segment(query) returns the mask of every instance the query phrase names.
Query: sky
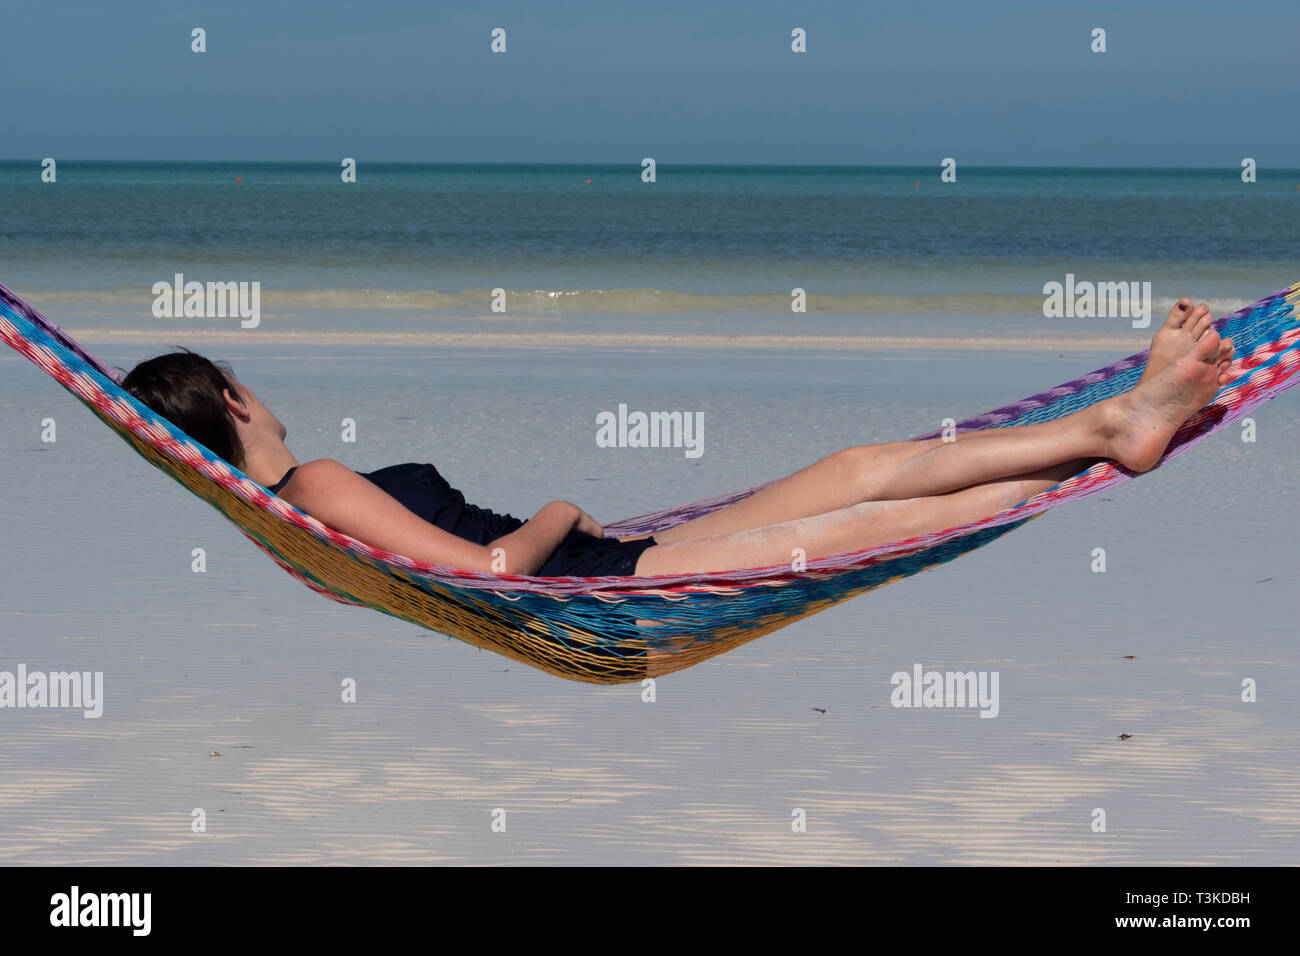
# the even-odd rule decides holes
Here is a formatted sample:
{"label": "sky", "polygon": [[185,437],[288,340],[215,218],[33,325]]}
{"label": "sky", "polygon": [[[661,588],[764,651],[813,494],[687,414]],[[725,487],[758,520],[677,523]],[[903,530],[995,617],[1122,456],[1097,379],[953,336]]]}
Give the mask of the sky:
{"label": "sky", "polygon": [[[452,3],[435,0],[259,0],[0,1],[2,159],[335,160],[348,155],[362,162],[638,162],[647,155],[661,163],[936,164],[950,156],[967,165],[1237,166],[1245,155],[1265,166],[1300,167],[1300,76],[1294,44],[1300,30],[1298,0],[1071,3],[1036,0],[978,3],[961,0],[738,2],[597,0]],[[206,29],[207,53],[191,52],[192,28]],[[807,53],[790,51],[793,28],[807,30]],[[1107,30],[1107,53],[1090,52],[1095,27]],[[491,53],[491,30],[506,30],[506,53]]]}

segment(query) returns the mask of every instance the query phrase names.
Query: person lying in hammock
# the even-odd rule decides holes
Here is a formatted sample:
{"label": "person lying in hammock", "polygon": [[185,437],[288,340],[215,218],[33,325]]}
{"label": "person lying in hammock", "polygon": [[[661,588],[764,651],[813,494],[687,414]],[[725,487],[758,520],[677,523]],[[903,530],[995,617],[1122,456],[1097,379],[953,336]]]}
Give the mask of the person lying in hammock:
{"label": "person lying in hammock", "polygon": [[965,432],[952,440],[905,441],[845,448],[728,506],[651,535],[605,539],[600,524],[575,504],[552,500],[527,521],[471,505],[429,464],[408,463],[360,474],[329,458],[300,464],[285,445],[286,428],[230,370],[186,350],[140,362],[121,383],[128,392],[277,495],[336,530],[378,548],[418,560],[467,570],[551,577],[696,573],[787,564],[798,547],[809,560],[863,549],[961,525],[1014,506],[1107,458],[1137,473],[1158,463],[1175,432],[1228,382],[1233,346],[1216,333],[1208,307],[1181,299],[1156,334],[1140,381],[1128,391],[1051,422]]}

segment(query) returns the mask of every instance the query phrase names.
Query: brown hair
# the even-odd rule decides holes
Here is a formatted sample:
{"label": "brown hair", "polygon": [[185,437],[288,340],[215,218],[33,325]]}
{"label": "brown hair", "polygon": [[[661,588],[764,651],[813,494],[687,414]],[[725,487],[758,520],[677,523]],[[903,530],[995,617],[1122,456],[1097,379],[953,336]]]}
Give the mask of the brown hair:
{"label": "brown hair", "polygon": [[124,390],[228,462],[242,469],[244,453],[233,419],[225,405],[222,391],[228,388],[237,399],[240,394],[234,382],[234,372],[227,363],[212,361],[187,349],[177,351],[143,361],[134,367],[121,383]]}

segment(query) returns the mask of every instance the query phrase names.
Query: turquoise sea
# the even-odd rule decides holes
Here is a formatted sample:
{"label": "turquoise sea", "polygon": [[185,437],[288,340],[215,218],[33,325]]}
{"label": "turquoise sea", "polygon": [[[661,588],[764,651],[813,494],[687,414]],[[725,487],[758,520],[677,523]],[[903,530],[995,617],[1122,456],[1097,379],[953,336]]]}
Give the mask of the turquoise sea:
{"label": "turquoise sea", "polygon": [[1157,301],[1192,295],[1226,312],[1300,278],[1300,170],[1259,169],[1257,183],[1242,183],[1240,170],[958,167],[956,182],[942,182],[938,167],[658,166],[654,183],[643,182],[639,165],[358,164],[357,182],[345,184],[333,163],[60,162],[55,183],[42,183],[40,162],[33,160],[0,162],[0,280],[52,312],[102,310],[148,317],[152,284],[178,273],[200,281],[259,281],[266,309],[396,310],[424,317],[488,314],[490,290],[505,289],[510,313],[604,317],[707,314],[742,332],[749,317],[789,315],[791,289],[807,289],[809,313],[832,317],[836,332],[852,327],[853,318],[943,317],[950,324],[968,316],[1042,319],[1043,284],[1073,274],[1081,280],[1150,282]]}

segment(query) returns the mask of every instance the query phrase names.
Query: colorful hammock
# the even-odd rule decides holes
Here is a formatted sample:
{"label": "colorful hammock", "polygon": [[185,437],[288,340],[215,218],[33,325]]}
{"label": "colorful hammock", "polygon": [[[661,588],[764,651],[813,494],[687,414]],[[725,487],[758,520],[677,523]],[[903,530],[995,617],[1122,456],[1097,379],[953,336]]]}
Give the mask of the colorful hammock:
{"label": "colorful hammock", "polygon": [[[1115,486],[1134,475],[1113,462],[1101,463],[1012,508],[965,525],[851,553],[811,560],[798,572],[789,565],[698,574],[591,578],[545,578],[464,571],[415,561],[373,547],[335,531],[271,493],[122,390],[116,374],[0,284],[0,337],[63,385],[151,463],[219,510],[282,568],[313,590],[341,603],[369,607],[565,678],[595,683],[629,683],[678,671],[860,594],[946,562],[1002,536],[1054,506]],[[1299,282],[1215,323],[1237,346],[1232,381],[1176,434],[1160,463],[1166,462],[1300,381],[1294,374],[1300,361]],[[1144,351],[1050,390],[958,424],[961,431],[1049,421],[1131,388],[1147,360]],[[606,525],[607,536],[656,532],[744,498],[766,485],[758,486]]]}

